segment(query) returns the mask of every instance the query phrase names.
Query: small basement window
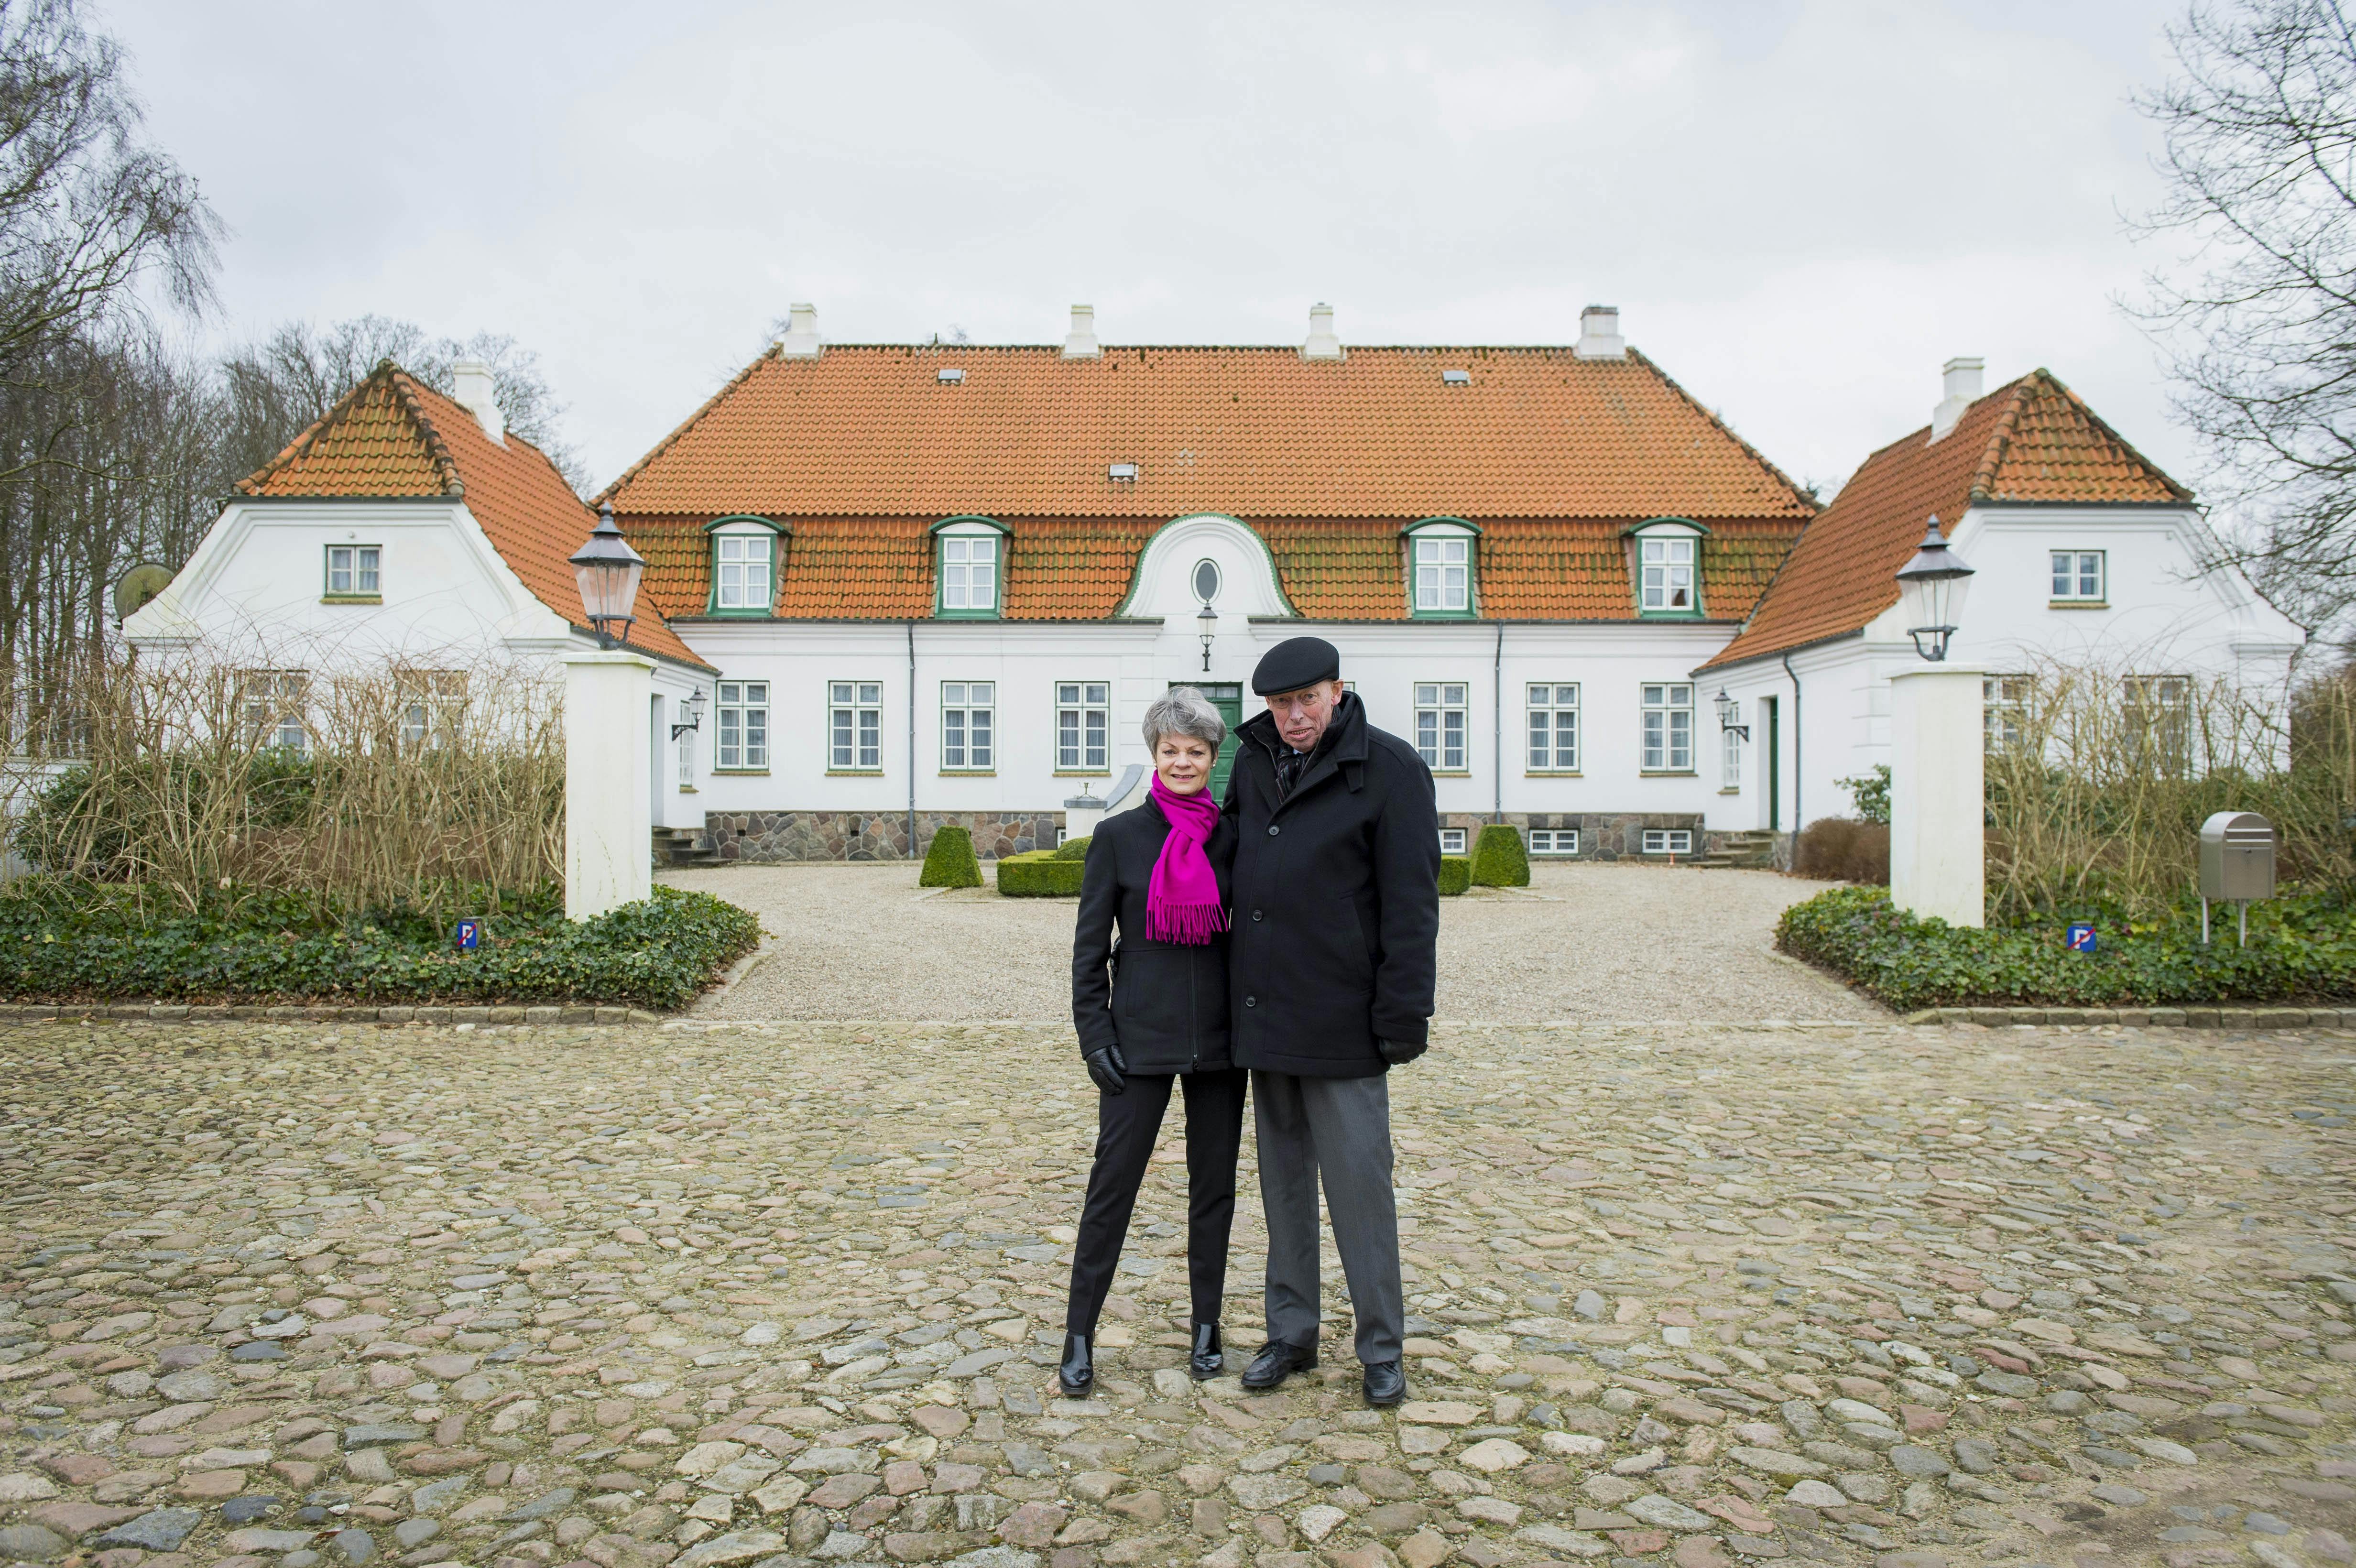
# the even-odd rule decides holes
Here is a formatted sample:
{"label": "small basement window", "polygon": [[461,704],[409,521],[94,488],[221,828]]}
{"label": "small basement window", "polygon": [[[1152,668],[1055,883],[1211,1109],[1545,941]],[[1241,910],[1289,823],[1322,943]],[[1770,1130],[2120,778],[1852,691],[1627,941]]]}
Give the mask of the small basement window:
{"label": "small basement window", "polygon": [[1452,828],[1441,827],[1438,833],[1441,853],[1448,855],[1462,855],[1467,853],[1467,830],[1461,827]]}
{"label": "small basement window", "polygon": [[942,368],[937,373],[937,381],[943,384],[961,384],[966,377],[965,369],[958,368]]}
{"label": "small basement window", "polygon": [[1135,482],[1139,475],[1139,464],[1132,462],[1109,464],[1108,470],[1108,479],[1114,482]]}
{"label": "small basement window", "polygon": [[1534,856],[1576,856],[1579,851],[1579,831],[1575,829],[1543,830],[1532,829],[1527,832],[1528,852]]}
{"label": "small basement window", "polygon": [[1684,855],[1691,853],[1692,835],[1690,830],[1645,829],[1643,835],[1643,852],[1647,855]]}
{"label": "small basement window", "polygon": [[1469,370],[1459,368],[1446,368],[1441,371],[1441,379],[1444,385],[1454,386],[1470,385],[1471,378]]}

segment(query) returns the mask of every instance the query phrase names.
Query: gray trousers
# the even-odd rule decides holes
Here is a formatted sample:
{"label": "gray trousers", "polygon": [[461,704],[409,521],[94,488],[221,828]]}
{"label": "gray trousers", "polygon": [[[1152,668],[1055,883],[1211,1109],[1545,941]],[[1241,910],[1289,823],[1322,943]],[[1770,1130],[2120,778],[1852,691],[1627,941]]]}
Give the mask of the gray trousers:
{"label": "gray trousers", "polygon": [[1356,1319],[1355,1351],[1362,1363],[1397,1361],[1402,1355],[1404,1309],[1394,1191],[1387,1075],[1350,1078],[1308,1077],[1255,1070],[1251,1074],[1260,1187],[1269,1238],[1265,1298],[1268,1337],[1289,1344],[1312,1348],[1320,1339],[1321,1310],[1319,1194],[1320,1178]]}

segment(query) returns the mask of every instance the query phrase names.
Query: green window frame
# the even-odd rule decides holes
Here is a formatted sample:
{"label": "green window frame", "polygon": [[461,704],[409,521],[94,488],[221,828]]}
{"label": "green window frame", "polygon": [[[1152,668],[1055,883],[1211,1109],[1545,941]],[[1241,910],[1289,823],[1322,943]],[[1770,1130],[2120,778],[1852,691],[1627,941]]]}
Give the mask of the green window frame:
{"label": "green window frame", "polygon": [[999,619],[1003,613],[1006,559],[1012,530],[993,518],[969,515],[946,518],[933,527],[936,589],[934,615],[937,619]]}
{"label": "green window frame", "polygon": [[1628,543],[1632,591],[1638,617],[1648,620],[1697,620],[1704,618],[1703,573],[1707,528],[1688,518],[1653,518],[1624,531]]}
{"label": "green window frame", "polygon": [[381,545],[347,543],[327,545],[324,550],[323,598],[327,600],[366,603],[381,603]]}
{"label": "green window frame", "polygon": [[704,528],[710,541],[710,579],[706,614],[722,617],[773,618],[781,575],[780,566],[790,530],[771,518],[750,515],[734,515],[717,518]]}
{"label": "green window frame", "polygon": [[1474,619],[1478,614],[1478,539],[1482,530],[1462,518],[1428,517],[1402,530],[1405,539],[1405,571],[1409,613],[1413,619]]}

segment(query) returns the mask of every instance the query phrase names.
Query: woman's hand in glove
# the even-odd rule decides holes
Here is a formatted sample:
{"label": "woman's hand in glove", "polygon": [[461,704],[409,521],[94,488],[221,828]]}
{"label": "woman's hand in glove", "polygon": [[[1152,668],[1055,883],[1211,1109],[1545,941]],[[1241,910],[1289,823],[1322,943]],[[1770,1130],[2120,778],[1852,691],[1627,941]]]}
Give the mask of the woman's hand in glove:
{"label": "woman's hand in glove", "polygon": [[1089,1076],[1104,1093],[1117,1095],[1124,1092],[1127,1065],[1117,1046],[1108,1046],[1087,1053],[1085,1061]]}

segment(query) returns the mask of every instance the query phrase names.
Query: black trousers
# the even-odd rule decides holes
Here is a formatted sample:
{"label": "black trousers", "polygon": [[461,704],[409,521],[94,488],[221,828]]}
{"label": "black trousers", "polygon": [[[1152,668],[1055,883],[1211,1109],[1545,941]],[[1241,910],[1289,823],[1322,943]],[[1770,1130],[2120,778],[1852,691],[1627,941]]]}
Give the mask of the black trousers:
{"label": "black trousers", "polygon": [[1137,1198],[1169,1103],[1173,1079],[1183,1083],[1189,1194],[1189,1273],[1194,1321],[1218,1322],[1235,1205],[1237,1168],[1249,1074],[1242,1070],[1129,1077],[1122,1094],[1099,1094],[1099,1134],[1076,1241],[1066,1321],[1066,1332],[1093,1334],[1119,1258]]}

